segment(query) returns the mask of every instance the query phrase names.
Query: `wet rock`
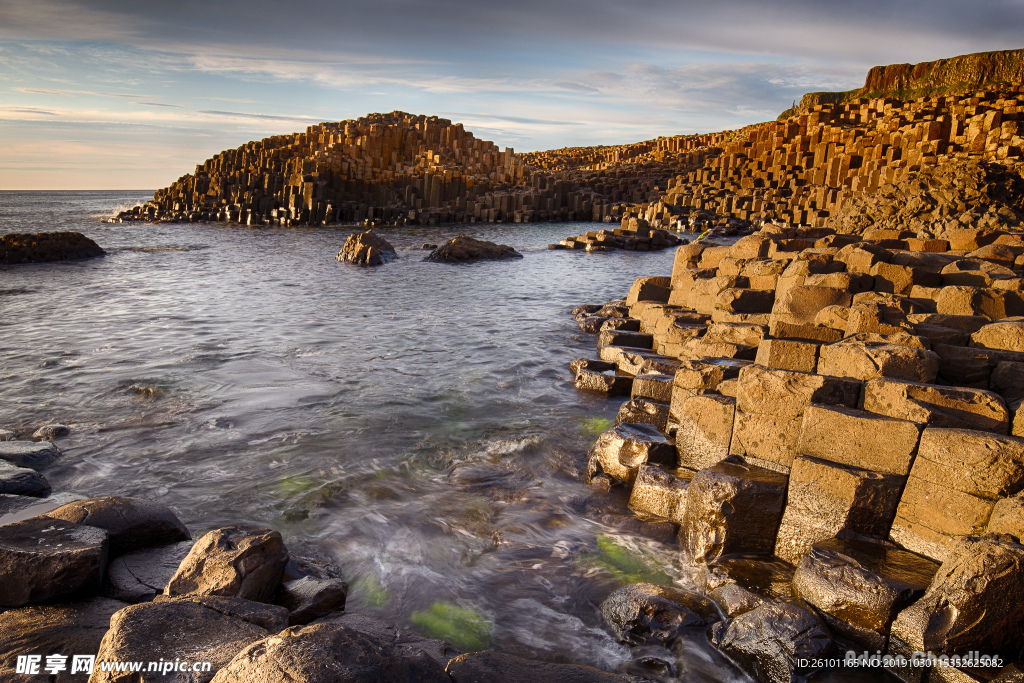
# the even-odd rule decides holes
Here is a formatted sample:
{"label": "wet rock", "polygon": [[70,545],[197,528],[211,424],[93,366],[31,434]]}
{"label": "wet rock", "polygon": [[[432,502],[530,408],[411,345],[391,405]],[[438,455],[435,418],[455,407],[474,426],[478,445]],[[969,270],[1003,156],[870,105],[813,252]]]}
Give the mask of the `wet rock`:
{"label": "wet rock", "polygon": [[789,478],[788,498],[775,545],[775,555],[796,564],[813,544],[833,537],[842,530],[880,538],[888,536],[899,502],[904,480],[902,476],[846,466],[813,457],[797,457]]}
{"label": "wet rock", "polygon": [[348,588],[347,582],[339,578],[316,579],[310,576],[300,579],[283,583],[277,602],[289,610],[288,622],[291,626],[306,624],[329,613],[344,609]]}
{"label": "wet rock", "polygon": [[641,424],[648,424],[663,432],[667,431],[667,425],[669,414],[669,405],[641,398],[633,398],[622,405],[616,417],[616,423]]}
{"label": "wet rock", "polygon": [[769,552],[773,550],[786,499],[787,477],[777,472],[745,463],[742,459],[731,457],[696,474],[690,484],[684,526],[685,546],[692,560],[699,562],[710,562],[723,555],[744,552]]}
{"label": "wet rock", "polygon": [[718,620],[718,613],[713,603],[706,597],[698,593],[646,583],[638,583],[625,586],[615,591],[601,604],[600,608],[605,620],[620,641],[630,645],[665,644],[686,630],[704,627]]}
{"label": "wet rock", "polygon": [[579,390],[611,396],[617,396],[630,395],[633,383],[633,377],[612,372],[602,372],[585,369],[580,369],[577,373],[573,384]]}
{"label": "wet rock", "polygon": [[107,253],[92,240],[78,232],[46,232],[34,234],[8,234],[0,237],[0,264],[37,263],[90,258],[103,255]]}
{"label": "wet rock", "polygon": [[898,615],[892,626],[889,653],[907,655],[916,650],[942,654],[961,654],[976,650],[984,654],[1015,657],[1024,638],[1024,614],[1019,607],[1024,597],[1024,547],[1018,544],[991,539],[967,538],[960,541],[948,560],[942,564],[924,596]]}
{"label": "wet rock", "polygon": [[16,466],[0,459],[0,494],[8,494],[22,496],[42,497],[50,494],[51,488],[44,476],[31,469]]}
{"label": "wet rock", "polygon": [[47,513],[47,517],[100,528],[108,531],[111,555],[116,555],[127,551],[192,539],[187,529],[167,506],[155,502],[138,499],[112,496],[75,501]]}
{"label": "wet rock", "polygon": [[371,229],[361,233],[354,233],[349,236],[336,258],[337,261],[367,266],[381,265],[397,257],[397,253],[392,245]]}
{"label": "wet rock", "polygon": [[278,532],[266,529],[229,526],[209,532],[195,544],[167,585],[165,594],[172,596],[191,594],[233,596],[250,600],[266,601],[279,585],[289,556]]}
{"label": "wet rock", "polygon": [[0,459],[17,466],[38,469],[49,465],[56,461],[61,454],[57,447],[48,442],[19,441],[0,442]]}
{"label": "wet rock", "polygon": [[913,553],[873,543],[834,539],[815,543],[799,564],[793,578],[794,594],[817,608],[833,631],[857,642],[872,650],[884,650],[887,644],[890,625],[898,613],[923,595],[938,568],[938,564]]}
{"label": "wet rock", "polygon": [[796,569],[792,564],[768,553],[742,553],[722,557],[708,566],[699,576],[706,590],[710,590],[733,582],[743,588],[767,599],[788,600],[792,597],[792,578]]}
{"label": "wet rock", "polygon": [[37,439],[50,439],[63,437],[69,435],[71,430],[68,426],[61,424],[54,423],[41,426],[32,434],[32,438]]}
{"label": "wet rock", "polygon": [[[173,661],[179,659],[194,662],[210,662],[210,670],[206,672],[171,672],[158,678],[171,683],[205,683],[247,646],[268,636],[266,628],[241,616],[246,610],[239,605],[233,610],[217,609],[186,599],[143,603],[125,608],[114,614],[98,650],[97,661]],[[121,682],[126,683],[139,681],[138,675],[125,672],[101,672],[98,667],[90,679],[91,683]],[[272,608],[279,610],[283,624],[286,611],[282,608]]]}
{"label": "wet rock", "polygon": [[262,683],[266,681],[287,681],[291,683],[321,683],[371,681],[398,683],[406,681],[445,682],[450,680],[442,666],[422,652],[396,652],[385,650],[353,630],[339,624],[323,623],[313,625],[292,627],[250,645],[236,655],[213,679],[217,683]]}
{"label": "wet rock", "polygon": [[588,316],[578,321],[578,326],[580,331],[593,334],[601,332],[604,328],[605,323],[610,319],[604,317],[594,315],[596,316]]}
{"label": "wet rock", "polygon": [[656,465],[644,464],[639,467],[633,486],[629,502],[629,508],[637,512],[682,522],[685,514],[688,491],[688,481]]}
{"label": "wet rock", "polygon": [[768,683],[789,683],[796,676],[810,674],[813,669],[799,664],[800,660],[812,661],[831,656],[835,648],[831,634],[812,613],[792,604],[775,602],[764,604],[725,623],[716,624],[712,629],[711,642],[756,680]]}
{"label": "wet rock", "polygon": [[440,246],[424,259],[425,261],[446,262],[464,262],[480,260],[498,260],[518,258],[523,258],[521,254],[508,245],[498,245],[492,242],[480,240],[464,235],[459,235]]}
{"label": "wet rock", "polygon": [[674,442],[653,426],[642,424],[621,423],[601,434],[590,453],[591,466],[587,469],[591,476],[599,472],[604,473],[621,481],[631,483],[636,479],[638,468],[643,464],[648,463],[674,467],[676,455]]}
{"label": "wet rock", "polygon": [[574,316],[578,316],[583,315],[588,316],[597,312],[605,305],[602,304],[582,304],[572,309],[571,314]]}
{"label": "wet rock", "polygon": [[709,597],[714,600],[726,615],[731,618],[750,611],[766,602],[762,597],[734,583],[728,583],[714,589],[709,593]]}
{"label": "wet rock", "polygon": [[75,593],[99,592],[108,552],[107,533],[100,529],[42,517],[28,520],[0,527],[0,607],[15,607]]}
{"label": "wet rock", "polygon": [[587,666],[579,665],[555,664],[524,659],[510,655],[491,651],[483,651],[461,655],[452,660],[447,667],[447,673],[455,683],[518,683],[524,681],[539,683],[626,683],[628,679]]}
{"label": "wet rock", "polygon": [[4,429],[0,429],[0,442],[5,441],[11,441],[19,439],[16,433],[12,431]]}
{"label": "wet rock", "polygon": [[60,653],[67,655],[96,653],[109,627],[111,615],[128,605],[123,602],[106,598],[93,598],[88,600],[54,605],[37,605],[8,610],[0,614],[0,679],[27,683],[79,683],[84,680],[81,672],[71,673],[73,662],[69,655],[67,670],[53,676],[43,672],[36,676],[14,674],[18,655],[40,655],[43,666],[48,655]]}
{"label": "wet rock", "polygon": [[132,603],[146,602],[152,600],[164,591],[165,587],[193,546],[193,541],[183,541],[178,543],[151,549],[125,553],[110,561],[104,581],[103,592],[105,596]]}

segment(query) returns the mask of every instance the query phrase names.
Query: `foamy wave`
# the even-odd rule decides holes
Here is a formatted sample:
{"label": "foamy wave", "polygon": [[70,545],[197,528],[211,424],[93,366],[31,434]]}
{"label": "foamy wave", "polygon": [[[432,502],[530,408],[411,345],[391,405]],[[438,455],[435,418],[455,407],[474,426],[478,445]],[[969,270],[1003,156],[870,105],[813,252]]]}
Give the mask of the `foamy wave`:
{"label": "foamy wave", "polygon": [[510,455],[528,450],[540,446],[544,440],[541,436],[536,435],[527,437],[499,440],[490,443],[484,448],[484,453],[489,456],[502,455]]}

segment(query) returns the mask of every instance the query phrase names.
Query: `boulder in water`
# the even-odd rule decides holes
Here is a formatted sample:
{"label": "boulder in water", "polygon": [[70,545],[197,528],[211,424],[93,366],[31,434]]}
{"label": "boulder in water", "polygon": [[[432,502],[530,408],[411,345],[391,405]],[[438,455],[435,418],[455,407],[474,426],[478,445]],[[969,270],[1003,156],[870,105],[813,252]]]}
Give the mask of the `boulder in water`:
{"label": "boulder in water", "polygon": [[523,256],[509,245],[499,245],[492,242],[480,240],[464,235],[459,235],[443,244],[428,255],[424,260],[438,262],[463,262],[481,260],[498,260],[518,258]]}
{"label": "boulder in water", "polygon": [[368,230],[361,233],[353,233],[346,241],[343,247],[336,257],[336,261],[368,266],[381,265],[397,257],[397,253],[392,245],[372,230]]}
{"label": "boulder in water", "polygon": [[45,232],[36,234],[11,234],[0,236],[0,264],[14,264],[47,262],[82,259],[105,255],[105,251],[89,238],[77,232]]}

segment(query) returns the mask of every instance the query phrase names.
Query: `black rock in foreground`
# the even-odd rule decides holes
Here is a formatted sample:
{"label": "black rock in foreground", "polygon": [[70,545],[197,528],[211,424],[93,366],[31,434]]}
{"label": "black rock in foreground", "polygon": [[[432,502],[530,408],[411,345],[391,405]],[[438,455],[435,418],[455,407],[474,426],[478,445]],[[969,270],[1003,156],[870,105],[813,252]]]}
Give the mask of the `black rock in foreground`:
{"label": "black rock in foreground", "polygon": [[105,255],[105,251],[89,238],[77,232],[49,232],[34,234],[10,234],[0,237],[0,264],[36,263],[82,259]]}

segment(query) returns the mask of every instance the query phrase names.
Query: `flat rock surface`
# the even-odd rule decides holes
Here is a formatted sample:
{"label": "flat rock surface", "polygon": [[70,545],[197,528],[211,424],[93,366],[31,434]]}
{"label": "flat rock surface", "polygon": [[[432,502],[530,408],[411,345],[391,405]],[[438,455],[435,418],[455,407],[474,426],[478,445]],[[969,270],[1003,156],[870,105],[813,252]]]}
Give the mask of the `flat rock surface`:
{"label": "flat rock surface", "polygon": [[73,502],[47,513],[48,517],[101,528],[108,532],[112,554],[119,554],[126,551],[191,539],[188,530],[168,507],[162,504],[140,499],[112,496],[99,498],[92,498]]}
{"label": "flat rock surface", "polygon": [[0,443],[0,460],[4,460],[16,466],[37,469],[50,465],[60,456],[60,452],[55,445],[49,442],[21,441],[5,441]]}
{"label": "flat rock surface", "polygon": [[4,460],[0,460],[0,494],[11,494],[21,496],[43,497],[50,493],[51,488],[44,476],[34,470],[14,465]]}
{"label": "flat rock surface", "polygon": [[16,607],[82,591],[98,591],[107,559],[108,545],[106,531],[93,527],[76,525],[65,521],[40,517],[0,527],[0,607]]}

